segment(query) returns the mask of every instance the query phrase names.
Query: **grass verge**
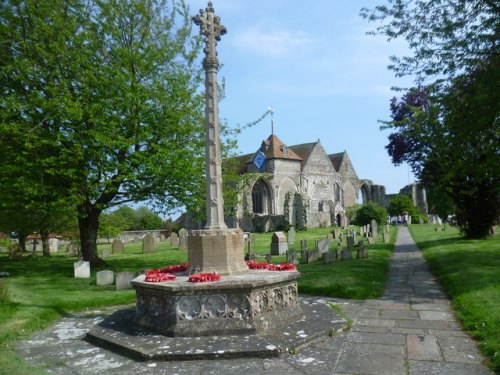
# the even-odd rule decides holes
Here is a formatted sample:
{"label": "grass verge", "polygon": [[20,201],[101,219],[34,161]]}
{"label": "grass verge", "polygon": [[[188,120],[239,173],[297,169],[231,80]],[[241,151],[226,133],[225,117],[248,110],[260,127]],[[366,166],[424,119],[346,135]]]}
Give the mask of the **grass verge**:
{"label": "grass verge", "polygon": [[[135,294],[134,290],[116,291],[114,286],[97,286],[95,280],[97,269],[91,270],[91,279],[74,279],[73,274],[73,265],[75,258],[60,254],[49,257],[33,256],[24,256],[19,259],[8,259],[7,254],[0,254],[0,271],[10,273],[8,277],[0,279],[0,374],[43,374],[45,370],[27,364],[14,353],[15,341],[29,336],[32,332],[43,329],[56,320],[73,312],[116,305],[130,304],[135,302]],[[380,238],[378,243],[369,247],[369,258],[335,263],[324,265],[320,262],[300,265],[299,270],[302,274],[298,288],[301,293],[348,298],[376,298],[382,294],[389,260],[393,244],[383,245]],[[136,271],[187,262],[187,252],[174,249],[167,243],[160,243],[153,253],[143,254],[141,244],[126,244],[124,254],[113,254],[105,260],[109,265],[105,268],[115,271]],[[307,239],[309,248],[314,248],[314,240],[325,238],[332,228],[323,228],[297,232],[295,244],[289,247],[299,249],[300,239]],[[272,233],[257,234],[253,251],[261,255],[270,253],[270,245]],[[273,263],[285,262],[285,256],[273,257]],[[99,254],[104,249],[111,249],[111,244],[99,245]],[[332,250],[337,245],[332,244]]]}
{"label": "grass verge", "polygon": [[500,239],[499,235],[483,240],[471,240],[463,239],[455,228],[448,227],[443,231],[440,227],[412,225],[410,230],[414,239],[422,251],[431,269],[452,299],[452,304],[457,316],[462,322],[464,329],[479,341],[479,346],[482,351],[490,360],[491,368],[500,375]]}

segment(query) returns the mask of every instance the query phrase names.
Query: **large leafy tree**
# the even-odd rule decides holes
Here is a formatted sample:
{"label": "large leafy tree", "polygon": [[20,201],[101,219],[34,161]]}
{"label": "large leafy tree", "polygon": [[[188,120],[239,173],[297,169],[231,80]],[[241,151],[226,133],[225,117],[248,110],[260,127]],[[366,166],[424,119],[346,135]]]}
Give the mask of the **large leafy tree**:
{"label": "large leafy tree", "polygon": [[[41,170],[44,186],[57,194],[58,199],[75,206],[78,216],[81,245],[83,258],[95,264],[102,263],[97,255],[96,241],[100,214],[104,209],[127,202],[149,200],[168,210],[182,204],[189,206],[192,196],[198,194],[203,176],[202,141],[202,97],[199,93],[200,71],[197,67],[198,38],[192,36],[189,13],[183,2],[152,0],[91,1],[83,0],[7,0],[0,3],[0,79],[2,95],[0,101],[0,139],[7,144],[15,142],[25,153],[14,162],[12,158],[3,161],[2,168],[7,164],[11,181],[35,169]],[[46,198],[35,194],[29,199],[42,201]]]}
{"label": "large leafy tree", "polygon": [[394,99],[391,104],[392,119],[382,127],[395,130],[389,137],[388,150],[395,164],[407,162],[426,187],[449,194],[455,207],[458,224],[468,237],[479,238],[488,235],[490,226],[497,222],[500,214],[500,158],[499,95],[500,75],[498,67],[500,63],[500,49],[498,41],[500,10],[497,2],[484,0],[452,0],[448,1],[428,0],[403,1],[399,0],[388,0],[388,5],[381,5],[372,10],[363,9],[361,14],[372,21],[381,22],[373,33],[384,35],[389,39],[406,38],[413,55],[393,58],[391,68],[399,76],[414,75],[418,86],[407,91],[400,100]]}

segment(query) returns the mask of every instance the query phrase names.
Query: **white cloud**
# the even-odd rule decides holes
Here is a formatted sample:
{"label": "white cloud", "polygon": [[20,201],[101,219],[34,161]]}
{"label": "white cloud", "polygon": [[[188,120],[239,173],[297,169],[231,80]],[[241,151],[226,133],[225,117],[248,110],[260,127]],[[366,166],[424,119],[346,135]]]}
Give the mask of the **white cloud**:
{"label": "white cloud", "polygon": [[287,30],[275,31],[266,32],[255,27],[251,27],[234,36],[231,42],[237,47],[249,51],[263,55],[276,58],[287,56],[297,52],[306,50],[316,44],[316,40],[308,36],[302,32],[291,32]]}

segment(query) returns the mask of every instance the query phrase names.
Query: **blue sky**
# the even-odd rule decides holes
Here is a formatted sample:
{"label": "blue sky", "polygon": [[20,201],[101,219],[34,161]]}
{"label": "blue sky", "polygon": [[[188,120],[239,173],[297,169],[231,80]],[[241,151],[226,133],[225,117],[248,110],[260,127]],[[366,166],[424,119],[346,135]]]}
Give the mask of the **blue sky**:
{"label": "blue sky", "polygon": [[[396,78],[387,68],[389,56],[407,53],[405,41],[387,42],[384,37],[364,35],[375,26],[361,18],[358,13],[362,7],[372,8],[376,5],[383,4],[385,0],[212,0],[215,10],[228,32],[218,44],[219,58],[223,66],[219,74],[219,80],[225,79],[226,88],[224,100],[219,104],[221,117],[232,127],[244,125],[257,119],[271,106],[274,110],[274,132],[287,146],[320,140],[327,153],[347,151],[359,177],[386,186],[386,193],[398,193],[400,189],[415,179],[406,166],[394,167],[384,147],[387,143],[388,131],[380,131],[378,120],[389,120],[389,100],[398,93],[391,91],[392,86],[407,87],[411,85],[411,78]],[[242,132],[238,139],[240,154],[254,152],[271,133],[271,121],[268,117],[257,125]],[[193,16],[206,7],[208,0],[186,0]]]}

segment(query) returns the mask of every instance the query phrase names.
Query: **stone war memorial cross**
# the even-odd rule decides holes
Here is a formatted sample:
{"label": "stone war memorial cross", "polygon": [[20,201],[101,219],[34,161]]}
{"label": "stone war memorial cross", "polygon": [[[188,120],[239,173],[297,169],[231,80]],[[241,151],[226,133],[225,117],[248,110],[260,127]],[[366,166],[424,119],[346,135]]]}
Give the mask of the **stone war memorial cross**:
{"label": "stone war memorial cross", "polygon": [[207,221],[204,230],[193,230],[188,233],[188,261],[191,270],[229,275],[243,272],[249,270],[244,261],[243,231],[234,228],[228,229],[224,221],[224,206],[222,185],[219,114],[218,105],[217,74],[219,63],[216,48],[217,43],[226,32],[226,28],[220,23],[220,18],[214,14],[213,4],[209,2],[205,10],[200,10],[199,15],[193,17],[193,22],[200,27],[200,33],[204,38],[205,43],[203,65],[205,72],[205,83],[206,151],[205,155],[206,175],[206,199]]}

